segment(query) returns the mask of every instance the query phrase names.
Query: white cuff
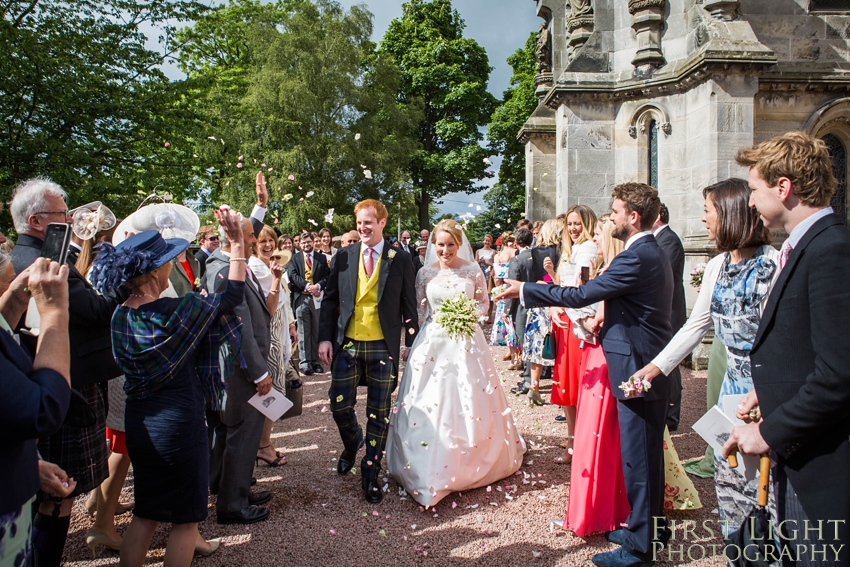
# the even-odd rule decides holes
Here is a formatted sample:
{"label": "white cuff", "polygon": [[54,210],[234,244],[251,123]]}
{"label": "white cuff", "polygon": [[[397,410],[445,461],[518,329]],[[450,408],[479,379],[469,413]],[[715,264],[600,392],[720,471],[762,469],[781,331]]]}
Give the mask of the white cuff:
{"label": "white cuff", "polygon": [[259,378],[253,381],[256,385],[266,379],[269,375],[268,371]]}
{"label": "white cuff", "polygon": [[255,205],[253,208],[250,216],[258,221],[263,222],[267,211],[267,208],[260,207],[259,205]]}
{"label": "white cuff", "polygon": [[526,306],[524,296],[524,288],[525,282],[522,282],[520,286],[519,298],[522,306],[525,308]]}

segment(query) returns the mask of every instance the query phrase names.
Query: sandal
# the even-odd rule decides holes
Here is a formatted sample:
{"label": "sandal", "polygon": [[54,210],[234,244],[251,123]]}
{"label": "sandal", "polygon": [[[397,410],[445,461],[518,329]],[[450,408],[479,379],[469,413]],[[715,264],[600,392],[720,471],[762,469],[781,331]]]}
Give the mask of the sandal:
{"label": "sandal", "polygon": [[260,447],[256,456],[256,463],[258,467],[261,460],[266,463],[270,467],[277,467],[286,464],[286,457],[280,452],[275,450],[276,458],[272,460],[268,458],[263,454],[262,455],[262,450],[267,448],[272,445],[268,445],[264,447]]}
{"label": "sandal", "polygon": [[557,464],[568,464],[571,462],[573,455],[573,442],[574,436],[569,436],[567,442],[560,445],[565,448],[564,454],[555,458],[554,461]]}

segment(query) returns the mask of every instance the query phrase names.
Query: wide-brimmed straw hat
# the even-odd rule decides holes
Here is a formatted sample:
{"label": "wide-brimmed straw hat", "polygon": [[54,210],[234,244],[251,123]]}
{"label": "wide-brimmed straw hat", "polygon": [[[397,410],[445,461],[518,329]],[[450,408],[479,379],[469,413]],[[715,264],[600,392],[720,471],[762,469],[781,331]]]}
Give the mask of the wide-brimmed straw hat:
{"label": "wide-brimmed straw hat", "polygon": [[170,203],[154,203],[143,207],[134,212],[121,222],[114,233],[112,241],[116,246],[123,242],[127,233],[140,233],[145,231],[154,230],[158,231],[164,239],[181,239],[191,242],[195,240],[200,226],[200,220],[197,214],[186,206]]}
{"label": "wide-brimmed straw hat", "polygon": [[272,257],[276,259],[281,266],[283,266],[289,263],[292,257],[292,251],[287,249],[279,249],[272,252]]}

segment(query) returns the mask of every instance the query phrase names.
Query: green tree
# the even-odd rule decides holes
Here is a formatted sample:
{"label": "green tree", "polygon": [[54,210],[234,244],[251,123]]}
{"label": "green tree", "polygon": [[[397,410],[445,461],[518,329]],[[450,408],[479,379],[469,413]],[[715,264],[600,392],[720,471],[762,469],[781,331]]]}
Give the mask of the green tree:
{"label": "green tree", "polygon": [[[185,155],[175,151],[185,118],[174,103],[184,95],[182,83],[170,81],[158,67],[172,54],[176,24],[198,17],[206,8],[195,0],[1,0],[0,9],[0,77],[0,114],[5,118],[0,133],[0,200],[6,201],[16,183],[37,175],[49,176],[69,191],[72,205],[98,199],[108,203],[119,216],[128,213],[144,196],[156,190],[182,196],[192,192],[193,179],[184,164]],[[148,50],[143,25],[158,31],[163,51]],[[6,214],[1,222],[5,229],[11,221]]]}
{"label": "green tree", "polygon": [[417,138],[421,146],[410,158],[408,169],[414,192],[420,228],[430,228],[430,204],[450,192],[474,192],[480,189],[473,182],[486,176],[483,160],[488,154],[479,144],[483,137],[479,128],[486,125],[497,101],[486,89],[491,69],[485,50],[473,40],[463,37],[464,22],[452,7],[451,0],[412,0],[403,4],[403,17],[392,21],[380,44],[379,53],[391,55],[401,71],[402,87],[398,97],[402,104],[412,104],[420,100],[425,110],[418,126]]}
{"label": "green tree", "polygon": [[502,155],[502,160],[499,170],[499,181],[482,197],[488,209],[476,218],[476,226],[484,230],[507,230],[524,215],[526,190],[525,181],[525,147],[517,140],[517,135],[528,118],[538,106],[538,100],[535,94],[534,77],[536,73],[536,62],[535,55],[537,32],[530,34],[524,47],[518,50],[506,60],[513,70],[511,85],[503,94],[503,101],[493,114],[488,130],[488,136],[491,151]]}
{"label": "green tree", "polygon": [[[362,5],[345,12],[336,1],[289,0],[266,5],[254,0],[237,0],[215,10],[181,35],[187,42],[180,56],[183,67],[204,95],[195,102],[205,120],[198,124],[195,140],[201,167],[210,174],[210,200],[225,201],[244,209],[250,202],[256,169],[264,170],[269,181],[271,222],[289,231],[328,225],[336,231],[353,227],[353,202],[366,197],[381,198],[395,214],[411,209],[403,189],[409,184],[404,168],[407,156],[416,149],[412,132],[418,113],[417,106],[397,101],[399,73],[386,57],[375,55],[375,45],[371,42],[372,16]],[[335,208],[334,222],[326,223],[323,219],[330,208]]]}

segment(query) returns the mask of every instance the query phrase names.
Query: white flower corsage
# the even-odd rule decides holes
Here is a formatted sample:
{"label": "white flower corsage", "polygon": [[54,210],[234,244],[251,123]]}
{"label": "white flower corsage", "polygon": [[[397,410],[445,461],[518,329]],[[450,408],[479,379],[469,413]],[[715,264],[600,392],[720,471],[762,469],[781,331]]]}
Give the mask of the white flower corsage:
{"label": "white flower corsage", "polygon": [[392,249],[391,248],[388,252],[388,257],[389,259],[393,259],[394,258],[396,254],[396,250]]}
{"label": "white flower corsage", "polygon": [[620,384],[619,388],[623,391],[626,398],[637,396],[649,391],[651,388],[651,382],[643,377],[632,375],[624,382]]}

